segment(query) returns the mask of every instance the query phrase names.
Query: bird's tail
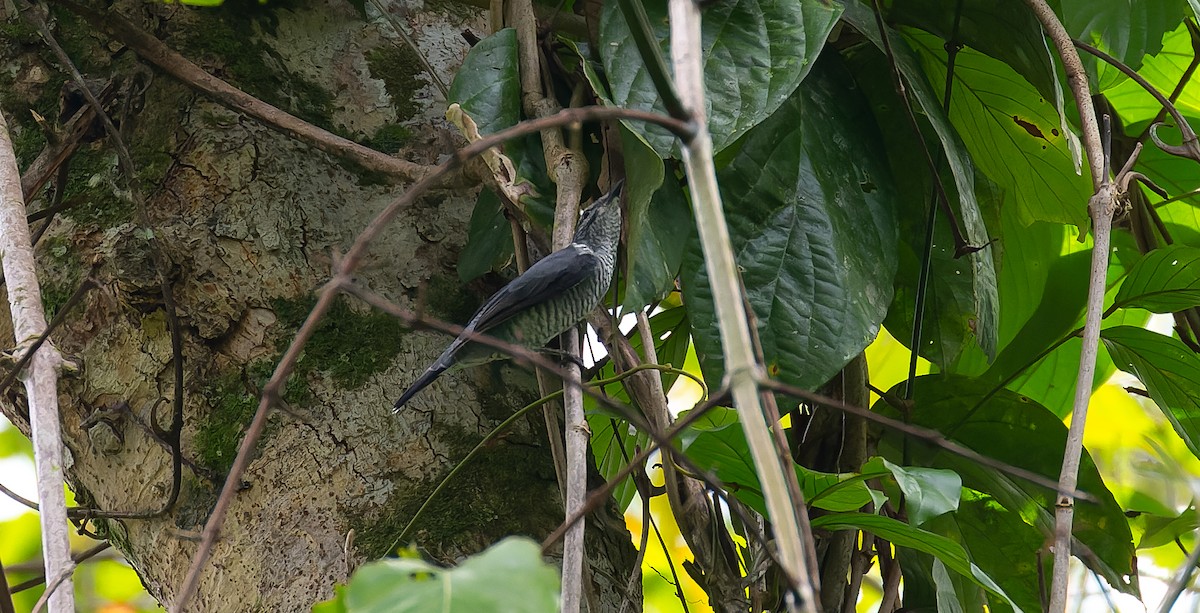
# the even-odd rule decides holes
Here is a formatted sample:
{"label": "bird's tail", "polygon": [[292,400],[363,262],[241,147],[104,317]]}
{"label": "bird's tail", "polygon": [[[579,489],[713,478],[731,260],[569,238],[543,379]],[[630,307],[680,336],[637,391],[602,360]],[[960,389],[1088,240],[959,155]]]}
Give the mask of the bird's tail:
{"label": "bird's tail", "polygon": [[409,388],[405,390],[401,396],[394,404],[393,412],[399,412],[404,405],[420,391],[431,384],[443,373],[448,370],[451,364],[448,360],[439,359],[424,372]]}

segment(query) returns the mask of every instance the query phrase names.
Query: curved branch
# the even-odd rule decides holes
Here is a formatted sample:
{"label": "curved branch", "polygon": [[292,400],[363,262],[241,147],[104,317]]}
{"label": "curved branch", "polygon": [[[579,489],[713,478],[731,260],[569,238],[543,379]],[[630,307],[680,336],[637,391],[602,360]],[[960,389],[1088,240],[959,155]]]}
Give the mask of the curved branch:
{"label": "curved branch", "polygon": [[56,3],[79,15],[95,27],[106,32],[147,60],[177,79],[221,104],[250,116],[284,135],[306,143],[331,155],[354,162],[366,170],[408,181],[417,180],[432,172],[435,168],[393,157],[354,142],[306,122],[251,95],[210,74],[156,38],[140,29],[115,11],[104,12],[66,0],[52,0]]}

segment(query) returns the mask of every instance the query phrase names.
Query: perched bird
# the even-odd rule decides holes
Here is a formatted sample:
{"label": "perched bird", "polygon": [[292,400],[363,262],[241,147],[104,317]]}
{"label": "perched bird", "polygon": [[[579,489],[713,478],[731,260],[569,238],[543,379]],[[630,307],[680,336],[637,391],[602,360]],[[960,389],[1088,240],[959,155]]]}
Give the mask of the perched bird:
{"label": "perched bird", "polygon": [[396,412],[423,388],[429,385],[444,372],[481,364],[507,356],[496,349],[468,339],[473,335],[484,334],[509,343],[540,350],[551,340],[580,322],[600,301],[611,284],[621,226],[620,198],[623,185],[621,180],[611,190],[583,212],[571,243],[537,262],[487,300],[466,325],[462,334],[451,343],[440,356],[401,396],[394,406]]}

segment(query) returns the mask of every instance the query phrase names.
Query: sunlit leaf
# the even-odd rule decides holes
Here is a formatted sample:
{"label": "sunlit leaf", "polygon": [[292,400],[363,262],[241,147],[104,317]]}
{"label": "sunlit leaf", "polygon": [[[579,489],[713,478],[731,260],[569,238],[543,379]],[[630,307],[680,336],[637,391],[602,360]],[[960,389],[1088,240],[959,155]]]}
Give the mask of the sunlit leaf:
{"label": "sunlit leaf", "polygon": [[1183,245],[1169,245],[1149,252],[1131,269],[1115,298],[1114,306],[1124,308],[1128,307],[1141,308],[1158,313],[1176,312],[1200,305],[1200,248]]}
{"label": "sunlit leaf", "polygon": [[[1055,483],[1058,479],[1068,430],[1059,418],[1029,398],[964,377],[931,374],[916,380],[913,409],[906,414],[911,423],[940,431],[949,438],[985,456],[1038,474]],[[1133,542],[1124,513],[1106,486],[1086,449],[1079,467],[1078,488],[1096,498],[1098,502],[1076,505],[1073,534],[1084,546],[1076,551],[1077,556],[1119,590],[1137,594],[1137,577],[1132,568]],[[905,442],[900,434],[884,430],[879,453],[895,462],[907,460],[908,464],[951,469],[961,476],[964,486],[985,493],[1045,534],[1053,534],[1055,491],[915,441]],[[898,413],[882,401],[875,404],[875,410],[892,416]],[[901,391],[893,387],[893,395]]]}
{"label": "sunlit leaf", "polygon": [[476,613],[482,611],[509,611],[515,613],[544,613],[558,610],[559,584],[558,570],[543,561],[537,544],[526,538],[508,537],[479,554],[470,557],[454,568],[444,569],[417,559],[389,559],[370,563],[357,571],[344,591],[337,596],[347,613],[394,613],[440,611],[446,613]]}
{"label": "sunlit leaf", "polygon": [[1195,456],[1200,457],[1200,357],[1177,339],[1132,326],[1119,326],[1102,331],[1102,340],[1117,367],[1138,377],[1176,431]]}
{"label": "sunlit leaf", "polygon": [[[1005,63],[964,47],[956,56],[950,116],[977,166],[1007,194],[1006,205],[1015,206],[1023,226],[1038,221],[1051,221],[1082,226],[1086,224],[1086,205],[1092,192],[1090,178],[1075,172],[1075,161],[1066,136],[1061,132],[1058,113],[1054,103],[1045,99],[1026,81]],[[905,31],[931,82],[944,83],[947,70],[942,40],[920,31]]]}
{"label": "sunlit leaf", "polygon": [[[818,0],[744,0],[739,2],[716,3],[704,9],[702,26],[702,47],[708,120],[715,150],[720,151],[775,112],[795,90],[824,46],[826,37],[837,21],[842,5]],[[604,2],[599,29],[599,49],[614,104],[619,106],[666,113],[629,31],[628,25],[616,1]],[[662,128],[629,121],[627,126],[645,139],[661,157],[670,157],[676,148],[674,136]],[[669,57],[667,11],[666,0],[648,0],[643,3],[655,36],[665,57]]]}
{"label": "sunlit leaf", "polygon": [[811,523],[814,529],[840,530],[850,529],[867,531],[889,541],[899,547],[907,547],[929,554],[942,561],[948,568],[973,581],[991,593],[1005,600],[1011,601],[1003,589],[971,561],[965,550],[957,543],[945,537],[909,525],[888,517],[862,513],[837,513],[814,518]]}

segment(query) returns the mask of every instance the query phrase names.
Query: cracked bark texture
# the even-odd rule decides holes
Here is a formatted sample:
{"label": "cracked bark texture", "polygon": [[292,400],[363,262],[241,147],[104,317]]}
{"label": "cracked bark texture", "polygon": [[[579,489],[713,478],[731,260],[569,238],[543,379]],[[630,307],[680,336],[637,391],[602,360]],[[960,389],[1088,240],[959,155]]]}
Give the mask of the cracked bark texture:
{"label": "cracked bark texture", "polygon": [[[180,501],[167,515],[147,520],[97,520],[91,525],[124,553],[155,598],[172,602],[261,386],[329,272],[332,253],[345,249],[368,220],[401,188],[371,183],[328,156],[225,109],[149,67],[57,6],[51,11],[56,33],[88,78],[118,78],[126,107],[123,123],[149,198],[153,231],[165,251],[185,339],[184,471]],[[445,376],[393,417],[390,403],[450,339],[439,334],[408,331],[346,297],[308,348],[285,394],[293,415],[276,412],[226,520],[193,605],[203,611],[305,611],[364,561],[380,556],[442,476],[493,426],[536,396],[532,376],[505,362]],[[80,503],[111,511],[142,511],[160,508],[171,482],[171,456],[146,427],[155,419],[167,428],[174,385],[169,337],[146,230],[134,226],[111,149],[102,139],[84,146],[58,190],[79,204],[55,219],[36,251],[52,311],[89,272],[100,283],[53,339],[83,370],[61,385],[69,480]],[[415,162],[434,163],[461,142],[440,116],[446,107],[370,2],[361,10],[341,0],[230,4],[216,11],[122,0],[113,7],[210,71],[290,112]],[[561,503],[540,420],[528,420],[483,455],[435,503],[413,538],[424,555],[443,564],[453,563],[510,533],[542,538],[562,520]],[[473,190],[431,194],[404,214],[376,244],[357,281],[398,303],[461,323],[500,281],[497,276],[462,289],[455,267],[476,195]],[[10,113],[23,169],[43,144],[28,109],[53,119],[64,76],[33,34],[10,21],[10,36],[0,37],[0,101]],[[484,20],[473,8],[385,2],[447,82],[468,50],[462,30],[484,34]],[[604,610],[617,610],[634,553],[620,516],[608,508],[589,523],[588,553]],[[23,399],[12,389],[0,401],[4,413],[28,433]],[[31,197],[30,211],[50,206],[52,190]]]}

